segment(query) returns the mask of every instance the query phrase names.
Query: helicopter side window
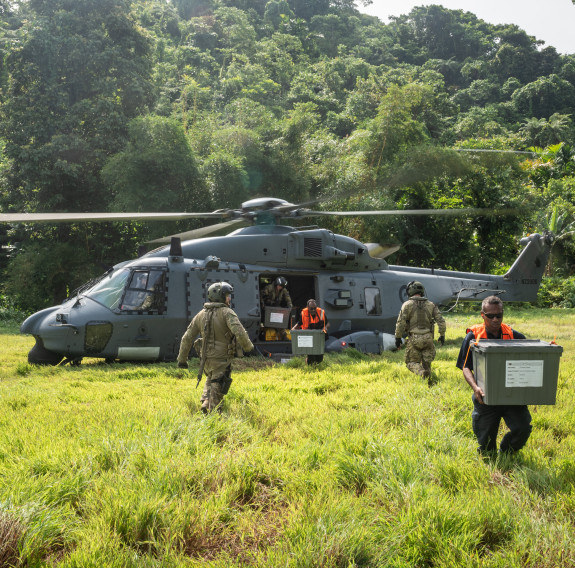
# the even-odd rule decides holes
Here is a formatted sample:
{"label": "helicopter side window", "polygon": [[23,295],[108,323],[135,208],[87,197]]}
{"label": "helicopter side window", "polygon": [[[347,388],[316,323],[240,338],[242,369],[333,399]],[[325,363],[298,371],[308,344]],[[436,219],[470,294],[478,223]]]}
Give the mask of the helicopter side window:
{"label": "helicopter side window", "polygon": [[118,308],[121,300],[125,285],[130,275],[130,270],[126,269],[120,269],[103,278],[92,288],[86,291],[85,295],[107,307],[112,310]]}
{"label": "helicopter side window", "polygon": [[120,309],[124,311],[149,311],[163,313],[165,301],[165,272],[158,270],[142,271],[144,270],[138,270],[133,272],[127,289],[122,302]]}
{"label": "helicopter side window", "polygon": [[365,289],[365,300],[366,310],[368,315],[375,315],[379,316],[382,315],[382,305],[380,291],[378,288],[370,287]]}

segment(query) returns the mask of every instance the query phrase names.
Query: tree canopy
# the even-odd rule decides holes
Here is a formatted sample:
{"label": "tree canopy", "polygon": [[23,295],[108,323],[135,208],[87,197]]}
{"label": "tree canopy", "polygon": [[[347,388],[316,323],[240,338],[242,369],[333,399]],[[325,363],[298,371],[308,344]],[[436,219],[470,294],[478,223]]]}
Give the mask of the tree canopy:
{"label": "tree canopy", "polygon": [[[490,25],[469,12],[422,5],[386,24],[357,10],[368,1],[338,0],[33,0],[18,2],[0,1],[2,66],[0,76],[0,211],[210,210],[234,205],[263,194],[299,202],[321,197],[329,208],[520,207],[523,214],[503,219],[389,219],[372,222],[326,220],[326,226],[369,242],[396,242],[402,246],[392,261],[443,266],[467,270],[504,270],[516,254],[518,236],[547,226],[542,212],[560,206],[569,216],[574,209],[572,147],[575,136],[575,55],[562,55],[515,25]],[[4,278],[4,288],[29,309],[56,301],[83,280],[136,253],[139,242],[160,231],[175,232],[184,228],[141,224],[108,224],[88,230],[77,226],[0,227],[0,270],[26,279],[36,271],[50,271],[49,265],[69,267],[61,279],[45,278],[32,295],[23,293],[14,278]],[[567,235],[555,268],[569,274],[574,264]],[[536,152],[516,155],[458,152],[472,149]],[[80,262],[63,262],[71,251],[82,251]]]}

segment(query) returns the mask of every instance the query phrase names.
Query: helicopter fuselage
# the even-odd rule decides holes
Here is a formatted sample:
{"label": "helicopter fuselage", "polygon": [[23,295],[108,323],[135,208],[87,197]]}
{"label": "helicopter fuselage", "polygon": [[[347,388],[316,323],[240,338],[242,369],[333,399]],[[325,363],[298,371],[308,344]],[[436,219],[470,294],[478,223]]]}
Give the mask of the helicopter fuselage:
{"label": "helicopter fuselage", "polygon": [[333,338],[328,349],[335,350],[350,344],[361,350],[378,352],[381,334],[394,332],[396,319],[402,304],[407,298],[406,285],[415,278],[423,283],[429,299],[443,306],[455,300],[479,300],[494,293],[509,301],[531,301],[535,299],[550,246],[543,236],[533,235],[524,242],[525,248],[509,272],[503,276],[392,266],[383,260],[370,257],[366,246],[357,240],[322,229],[300,230],[282,226],[252,226],[223,237],[211,237],[182,243],[180,248],[162,247],[137,259],[117,265],[97,282],[61,304],[30,316],[21,326],[21,332],[35,336],[36,344],[29,354],[29,362],[56,364],[64,358],[72,362],[91,357],[110,360],[172,361],[176,359],[181,338],[189,322],[204,304],[208,287],[214,282],[225,281],[233,285],[232,306],[255,344],[260,343],[264,316],[261,298],[262,288],[279,275],[286,277],[294,305],[293,315],[296,319],[309,298],[314,298],[325,309]]}

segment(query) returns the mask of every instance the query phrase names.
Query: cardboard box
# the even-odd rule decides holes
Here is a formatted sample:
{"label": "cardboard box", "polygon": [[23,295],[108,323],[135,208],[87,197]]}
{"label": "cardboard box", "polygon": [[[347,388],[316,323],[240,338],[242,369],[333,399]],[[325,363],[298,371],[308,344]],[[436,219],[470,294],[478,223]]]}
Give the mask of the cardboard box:
{"label": "cardboard box", "polygon": [[284,329],[288,328],[290,323],[290,317],[291,309],[287,308],[265,306],[265,327]]}
{"label": "cardboard box", "polygon": [[292,349],[292,353],[296,355],[319,355],[324,354],[325,348],[325,334],[323,330],[292,330],[291,333]]}
{"label": "cardboard box", "polygon": [[485,339],[471,345],[473,357],[474,373],[477,384],[483,390],[485,403],[491,405],[555,405],[559,367],[559,361],[563,351],[563,347],[538,340],[493,340]]}

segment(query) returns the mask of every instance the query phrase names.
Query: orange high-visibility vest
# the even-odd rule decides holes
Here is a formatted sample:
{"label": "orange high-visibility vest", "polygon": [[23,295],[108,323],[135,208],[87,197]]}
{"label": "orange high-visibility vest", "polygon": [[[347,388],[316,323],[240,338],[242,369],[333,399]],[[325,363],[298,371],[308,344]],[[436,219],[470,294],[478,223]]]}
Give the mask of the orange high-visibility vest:
{"label": "orange high-visibility vest", "polygon": [[302,318],[302,329],[309,329],[310,324],[315,324],[323,320],[323,329],[325,332],[325,311],[320,308],[316,308],[316,314],[314,318],[307,307],[303,309],[301,314]]}
{"label": "orange high-visibility vest", "polygon": [[[475,325],[468,329],[466,333],[473,332],[476,340],[488,338],[485,323]],[[504,323],[501,323],[501,339],[508,340],[513,340],[513,331],[511,327]]]}
{"label": "orange high-visibility vest", "polygon": [[[481,339],[488,339],[487,334],[486,327],[484,323],[473,326],[467,329],[467,333],[473,332],[476,342]],[[501,323],[501,339],[508,340],[513,340],[513,331],[511,327],[504,323]],[[464,362],[463,367],[465,367],[470,350],[471,346],[471,342],[470,342],[467,354]]]}

